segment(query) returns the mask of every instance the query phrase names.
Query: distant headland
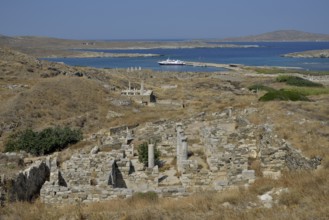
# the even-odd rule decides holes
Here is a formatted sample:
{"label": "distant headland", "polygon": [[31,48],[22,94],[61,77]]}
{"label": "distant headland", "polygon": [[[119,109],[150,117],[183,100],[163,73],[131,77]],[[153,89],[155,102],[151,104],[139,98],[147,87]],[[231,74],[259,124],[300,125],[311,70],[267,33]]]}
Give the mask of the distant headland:
{"label": "distant headland", "polygon": [[100,52],[100,50],[118,50],[155,49],[161,48],[162,49],[200,48],[240,48],[259,47],[256,45],[242,45],[230,43],[216,44],[208,42],[204,40],[169,41],[109,41],[87,40],[73,40],[53,38],[45,37],[31,36],[11,37],[0,35],[0,46],[13,48],[14,49],[38,57],[70,57],[75,58],[82,57],[80,58],[101,57],[133,57],[158,56],[160,55],[145,53],[147,54],[139,54],[127,53],[121,54]]}
{"label": "distant headland", "polygon": [[300,52],[292,53],[287,54],[283,55],[284,57],[301,58],[329,58],[329,51],[328,49],[326,50],[313,50]]}
{"label": "distant headland", "polygon": [[168,41],[159,40],[159,41],[154,40],[150,41],[140,40],[125,41],[115,40],[111,41],[91,40],[75,40],[46,37],[32,36],[17,36],[15,37],[0,35],[0,47],[9,47],[22,52],[30,54],[36,57],[63,57],[80,58],[103,57],[137,57],[158,56],[160,55],[147,53],[143,54],[127,53],[121,54],[99,51],[102,50],[111,50],[122,49],[126,50],[143,49],[153,49],[157,48],[168,49],[195,48],[239,48],[258,47],[258,45],[254,43],[246,45],[237,44],[233,42],[320,42],[329,41],[329,35],[309,33],[292,30],[281,30],[262,34],[242,37],[219,39],[214,39],[175,41],[170,40]]}
{"label": "distant headland", "polygon": [[329,35],[327,34],[321,34],[311,33],[294,30],[277,30],[279,31],[275,31],[261,34],[242,37],[237,37],[227,38],[219,40],[221,42],[317,42],[315,41],[324,42],[329,41]]}

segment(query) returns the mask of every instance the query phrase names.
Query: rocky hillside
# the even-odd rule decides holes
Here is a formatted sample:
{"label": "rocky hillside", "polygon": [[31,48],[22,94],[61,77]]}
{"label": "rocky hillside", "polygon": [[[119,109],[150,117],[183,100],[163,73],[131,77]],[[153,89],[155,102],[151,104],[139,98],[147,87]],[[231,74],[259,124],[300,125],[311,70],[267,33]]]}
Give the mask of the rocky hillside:
{"label": "rocky hillside", "polygon": [[[1,120],[0,129],[0,143],[4,140],[7,135],[14,131],[26,128],[38,129],[49,126],[66,124],[79,127],[88,130],[97,124],[102,122],[100,117],[105,114],[110,103],[105,100],[109,97],[108,93],[109,83],[110,79],[115,77],[106,76],[102,70],[66,66],[62,64],[43,61],[19,52],[8,49],[0,49],[0,67],[1,71],[0,92],[0,116]],[[116,80],[112,80],[113,84],[120,87],[120,81],[116,85]]]}
{"label": "rocky hillside", "polygon": [[226,38],[221,41],[234,42],[284,42],[288,41],[292,42],[307,41],[329,41],[329,35],[323,34],[317,34],[304,32],[293,30],[280,30],[278,31],[270,32],[258,35],[246,36],[247,37]]}

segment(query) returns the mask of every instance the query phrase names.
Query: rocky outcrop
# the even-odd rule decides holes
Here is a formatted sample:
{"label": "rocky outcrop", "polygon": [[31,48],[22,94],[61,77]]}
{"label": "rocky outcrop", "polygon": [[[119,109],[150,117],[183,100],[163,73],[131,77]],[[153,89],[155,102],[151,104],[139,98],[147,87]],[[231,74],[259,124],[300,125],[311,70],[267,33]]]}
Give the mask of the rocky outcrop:
{"label": "rocky outcrop", "polygon": [[310,50],[312,51],[307,51],[301,52],[291,53],[283,55],[283,57],[301,58],[329,58],[329,50]]}
{"label": "rocky outcrop", "polygon": [[0,199],[3,203],[5,200],[14,201],[31,201],[36,198],[40,195],[40,190],[45,181],[49,179],[50,172],[48,167],[44,161],[39,160],[35,162],[27,169],[18,173],[15,177],[7,177],[3,174],[0,178]]}
{"label": "rocky outcrop", "polygon": [[20,201],[30,201],[39,196],[41,187],[49,177],[50,174],[49,169],[45,162],[41,161],[36,161],[33,165],[24,171],[19,173],[17,177],[14,181],[13,186],[11,191],[12,199],[16,199]]}

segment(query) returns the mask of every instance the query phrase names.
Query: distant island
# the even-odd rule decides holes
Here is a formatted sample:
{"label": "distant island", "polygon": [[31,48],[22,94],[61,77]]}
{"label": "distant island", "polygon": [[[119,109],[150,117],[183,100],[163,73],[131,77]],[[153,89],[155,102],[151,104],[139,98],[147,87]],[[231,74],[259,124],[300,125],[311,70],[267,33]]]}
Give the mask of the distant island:
{"label": "distant island", "polygon": [[241,37],[225,38],[218,41],[223,42],[312,42],[317,41],[321,42],[329,41],[329,35],[325,34],[321,34],[309,33],[300,31],[292,30],[277,30],[279,31],[275,31],[256,35]]}
{"label": "distant island", "polygon": [[143,54],[139,53],[107,53],[100,50],[129,50],[144,49],[142,50],[151,49],[168,49],[203,48],[243,48],[258,47],[258,45],[251,45],[227,44],[228,43],[218,44],[210,43],[204,40],[169,41],[111,41],[89,40],[73,40],[34,36],[24,36],[12,37],[0,35],[0,46],[7,47],[32,55],[36,57],[48,58],[52,57],[56,58],[60,57],[73,58],[108,57],[140,57],[159,56],[161,55],[147,53]]}
{"label": "distant island", "polygon": [[307,51],[291,53],[283,55],[283,57],[301,58],[329,58],[329,50],[309,50],[311,51]]}
{"label": "distant island", "polygon": [[[61,57],[74,58],[110,57],[138,57],[161,56],[158,54],[153,54],[147,53],[143,54],[139,53],[123,53],[105,52],[101,50],[114,50],[159,49],[173,49],[196,48],[241,48],[260,47],[256,44],[252,43],[244,45],[233,43],[236,42],[324,42],[329,41],[329,35],[309,33],[292,30],[281,30],[257,35],[242,37],[208,40],[210,39],[198,40],[172,41],[155,40],[151,41],[140,41],[136,40],[132,41],[126,41],[86,40],[79,40],[61,39],[48,37],[32,36],[17,36],[15,37],[0,35],[0,47],[7,47],[41,58],[48,58],[52,57],[57,58]],[[326,53],[318,55],[321,57],[326,57]],[[289,56],[302,56],[299,54],[297,55],[286,55]],[[309,56],[308,52],[305,56]]]}

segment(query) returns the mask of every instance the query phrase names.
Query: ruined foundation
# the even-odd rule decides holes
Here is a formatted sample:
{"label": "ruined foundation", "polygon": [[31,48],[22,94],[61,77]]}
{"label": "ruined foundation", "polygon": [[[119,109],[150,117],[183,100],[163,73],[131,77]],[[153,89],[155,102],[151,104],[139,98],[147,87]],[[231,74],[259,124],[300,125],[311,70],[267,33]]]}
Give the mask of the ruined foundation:
{"label": "ruined foundation", "polygon": [[[137,134],[142,138],[148,137],[150,130],[154,137],[160,138],[157,147],[161,152],[161,156],[166,163],[176,157],[176,163],[167,170],[161,171],[154,161],[154,144],[148,144],[148,167],[144,169],[142,164],[138,162],[132,142],[132,135],[129,130],[116,134],[112,132],[110,138],[103,138],[106,147],[116,140],[122,140],[121,149],[108,152],[102,152],[102,146],[93,148],[90,153],[76,153],[58,168],[55,157],[49,162],[50,178],[42,187],[40,195],[43,202],[48,203],[71,203],[76,201],[89,202],[131,197],[135,192],[144,192],[151,191],[155,192],[161,197],[177,197],[186,196],[194,192],[212,190],[221,190],[239,186],[247,186],[256,180],[255,170],[251,169],[250,164],[254,161],[258,161],[263,175],[275,178],[280,176],[282,169],[315,168],[318,163],[302,156],[287,143],[274,137],[272,130],[269,125],[259,126],[254,126],[244,119],[246,112],[236,112],[229,108],[229,111],[214,115],[215,119],[211,121],[205,121],[201,118],[194,118],[183,123],[176,123],[163,121],[145,124],[142,129],[135,128]],[[200,155],[193,155],[192,149],[197,147],[204,152],[204,162],[206,166],[200,164]],[[189,146],[189,138],[195,137],[194,132],[198,132],[200,140],[198,145]],[[200,127],[196,131],[194,127]]]}

